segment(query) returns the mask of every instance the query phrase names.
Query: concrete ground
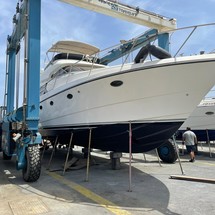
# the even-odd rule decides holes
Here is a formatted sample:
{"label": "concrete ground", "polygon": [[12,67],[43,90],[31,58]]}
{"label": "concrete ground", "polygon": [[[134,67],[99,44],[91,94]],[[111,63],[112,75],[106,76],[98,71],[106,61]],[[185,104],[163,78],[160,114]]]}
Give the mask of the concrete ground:
{"label": "concrete ground", "polygon": [[[157,158],[155,152],[147,153],[144,158],[143,154],[133,154],[133,159],[131,165],[131,176],[129,179],[129,154],[123,154],[120,170],[112,170],[108,153],[97,151],[95,150],[92,154],[93,161],[89,169],[89,174],[87,175],[85,164],[86,160],[79,160],[76,166],[77,170],[73,169],[65,172],[64,176],[62,175],[63,164],[66,157],[66,150],[61,149],[57,151],[50,166],[50,171],[46,170],[51,154],[51,149],[44,152],[42,163],[42,170],[41,175],[38,181],[33,183],[27,183],[22,180],[22,172],[15,169],[15,157],[10,161],[3,161],[0,154],[0,215],[36,215],[40,214],[49,215],[68,215],[109,214],[126,215],[131,214],[138,215],[142,214],[157,215],[163,214],[174,215],[210,215],[215,213],[215,205],[214,201],[215,193],[215,184],[211,183],[189,181],[183,180],[170,179],[170,175],[181,175],[181,169],[178,161],[174,164],[165,164],[161,162],[161,167]],[[185,154],[180,156],[181,164],[186,176],[200,177],[202,178],[215,179],[215,160],[214,145],[211,149],[212,153],[212,159],[209,155],[209,150],[207,146],[201,146],[199,152],[194,163],[188,162],[189,156]],[[77,152],[80,149],[76,148]]]}

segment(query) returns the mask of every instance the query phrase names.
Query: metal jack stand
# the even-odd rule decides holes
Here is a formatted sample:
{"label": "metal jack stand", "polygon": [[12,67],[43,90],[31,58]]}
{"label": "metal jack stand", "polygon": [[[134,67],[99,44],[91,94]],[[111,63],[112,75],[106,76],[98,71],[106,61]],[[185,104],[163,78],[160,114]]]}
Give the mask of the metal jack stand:
{"label": "metal jack stand", "polygon": [[85,181],[88,182],[89,180],[89,171],[90,159],[90,155],[91,141],[92,132],[92,128],[89,128],[89,140],[88,149],[87,164],[86,177]]}
{"label": "metal jack stand", "polygon": [[146,156],[144,152],[143,154],[145,163],[146,163]]}
{"label": "metal jack stand", "polygon": [[185,174],[182,167],[179,154],[178,149],[175,138],[174,134],[173,137],[172,135],[173,140],[176,150],[177,155],[179,162],[180,168],[183,176]]}
{"label": "metal jack stand", "polygon": [[67,167],[67,164],[70,152],[72,140],[73,140],[73,133],[71,133],[71,135],[68,149],[66,159],[64,166],[63,173],[62,175],[64,175]]}
{"label": "metal jack stand", "polygon": [[207,140],[207,141],[209,148],[210,157],[212,158],[211,148],[210,143],[209,134],[207,129],[206,128]]}
{"label": "metal jack stand", "polygon": [[50,168],[51,163],[54,153],[56,149],[56,146],[58,142],[58,135],[55,140],[55,141],[52,152],[48,165],[47,170],[51,169]]}
{"label": "metal jack stand", "polygon": [[131,122],[129,122],[129,188],[128,192],[132,192],[131,185],[131,167],[132,153],[132,133]]}
{"label": "metal jack stand", "polygon": [[158,161],[160,166],[162,166],[160,161],[157,148],[155,149]]}

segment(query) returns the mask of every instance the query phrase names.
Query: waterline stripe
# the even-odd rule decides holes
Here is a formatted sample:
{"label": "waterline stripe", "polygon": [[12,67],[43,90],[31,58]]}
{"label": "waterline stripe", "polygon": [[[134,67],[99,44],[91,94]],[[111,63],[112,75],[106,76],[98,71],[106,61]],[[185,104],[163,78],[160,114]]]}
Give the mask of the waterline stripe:
{"label": "waterline stripe", "polygon": [[114,214],[119,215],[130,215],[132,214],[127,211],[122,209],[113,203],[96,194],[82,186],[79,185],[71,181],[66,179],[58,174],[57,174],[53,172],[46,172],[47,174],[57,180],[61,183],[67,186],[81,194],[91,200],[92,200],[100,205],[110,211]]}

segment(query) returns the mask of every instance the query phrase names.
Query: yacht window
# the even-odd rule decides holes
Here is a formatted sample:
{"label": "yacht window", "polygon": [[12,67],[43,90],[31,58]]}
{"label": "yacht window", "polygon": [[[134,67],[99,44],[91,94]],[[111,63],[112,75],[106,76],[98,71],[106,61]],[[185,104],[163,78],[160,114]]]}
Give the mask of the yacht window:
{"label": "yacht window", "polygon": [[67,74],[71,72],[84,71],[84,69],[79,67],[73,66],[68,66],[64,67],[59,70],[55,73],[51,75],[51,78],[53,78],[61,76]]}
{"label": "yacht window", "polygon": [[84,69],[79,67],[73,66],[71,68],[71,72],[73,72],[84,71]]}
{"label": "yacht window", "polygon": [[67,67],[62,68],[54,74],[54,77],[61,76],[70,72],[70,67],[67,66]]}
{"label": "yacht window", "polygon": [[73,95],[72,94],[68,94],[67,97],[68,99],[72,99],[73,97]]}

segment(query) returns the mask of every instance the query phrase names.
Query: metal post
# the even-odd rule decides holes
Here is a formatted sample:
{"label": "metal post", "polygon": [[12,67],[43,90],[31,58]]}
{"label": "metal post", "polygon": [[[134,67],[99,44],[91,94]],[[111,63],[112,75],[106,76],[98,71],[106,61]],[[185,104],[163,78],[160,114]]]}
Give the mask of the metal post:
{"label": "metal post", "polygon": [[208,146],[209,144],[209,149],[210,157],[212,157],[211,149],[210,145],[210,141],[209,136],[208,129],[206,129],[207,138]]}
{"label": "metal post", "polygon": [[179,162],[180,168],[183,176],[185,174],[183,170],[180,158],[177,145],[176,142],[174,134],[173,136],[172,136],[175,147],[177,155]]}
{"label": "metal post", "polygon": [[87,164],[86,177],[85,181],[89,181],[89,172],[90,158],[90,154],[91,140],[92,132],[92,128],[90,128],[89,131],[89,139],[88,150],[87,154],[88,152],[87,160]]}
{"label": "metal post", "polygon": [[20,50],[17,54],[16,67],[16,109],[18,109],[19,105],[19,83],[20,79],[19,81],[20,77]]}
{"label": "metal post", "polygon": [[144,159],[146,163],[146,156],[144,152],[143,154],[144,158]]}
{"label": "metal post", "polygon": [[157,148],[155,149],[158,161],[160,166],[162,166],[160,161],[158,152]]}
{"label": "metal post", "polygon": [[131,122],[129,122],[129,188],[128,192],[132,192],[131,185],[131,167],[132,153],[132,133]]}
{"label": "metal post", "polygon": [[15,50],[11,50],[9,54],[9,58],[8,75],[7,94],[7,102],[6,113],[9,113],[13,111],[14,109],[14,103],[15,85],[15,68],[16,54]]}
{"label": "metal post", "polygon": [[40,101],[39,97],[40,87],[40,46],[41,24],[41,0],[29,0],[28,11],[28,30],[27,28],[28,36],[28,44],[27,49],[28,47],[27,58],[27,98],[26,121],[29,130],[32,130],[33,132],[37,132],[38,130],[39,112],[39,105]]}
{"label": "metal post", "polygon": [[70,152],[72,140],[73,138],[73,133],[71,133],[71,135],[68,149],[65,163],[64,165],[63,174],[64,176],[66,169],[68,160]]}
{"label": "metal post", "polygon": [[53,147],[52,152],[48,165],[47,170],[51,169],[50,168],[51,163],[53,156],[53,155],[55,151],[58,140],[58,135],[55,140],[55,142]]}

